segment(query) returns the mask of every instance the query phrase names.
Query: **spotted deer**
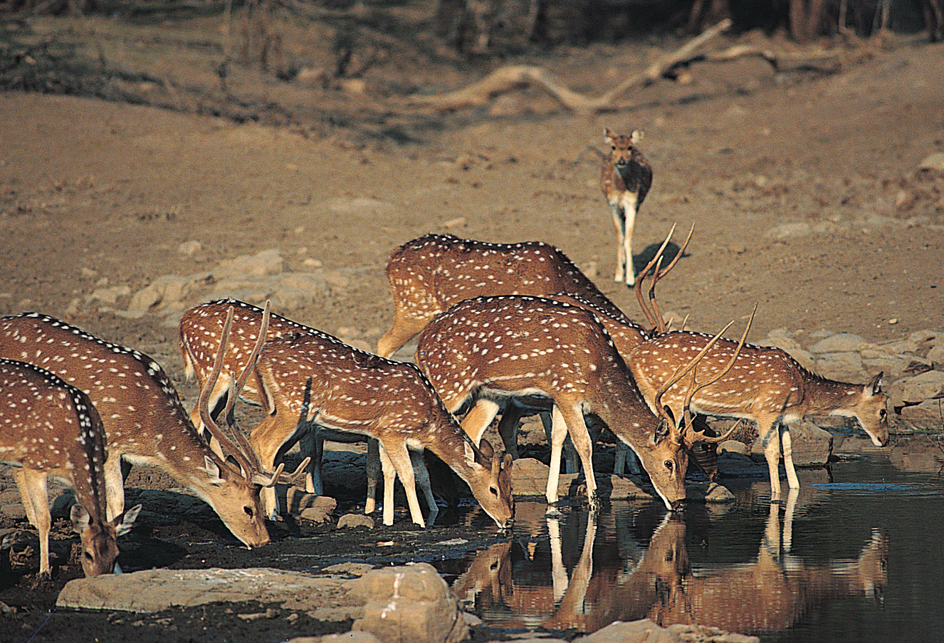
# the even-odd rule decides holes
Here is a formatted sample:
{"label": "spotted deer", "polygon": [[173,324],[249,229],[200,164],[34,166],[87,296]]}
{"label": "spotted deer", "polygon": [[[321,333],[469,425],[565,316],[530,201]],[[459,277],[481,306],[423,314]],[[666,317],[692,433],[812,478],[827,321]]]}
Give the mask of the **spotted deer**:
{"label": "spotted deer", "polygon": [[[688,457],[682,448],[683,436],[670,415],[655,416],[642,398],[608,333],[594,314],[586,309],[547,299],[521,296],[478,297],[460,302],[432,321],[421,333],[415,359],[451,413],[458,413],[469,407],[461,427],[476,443],[508,398],[541,397],[553,399],[550,472],[546,492],[548,503],[557,502],[561,451],[565,436],[570,436],[583,464],[590,507],[597,507],[596,487],[591,456],[592,446],[583,415],[595,414],[640,457],[659,496],[670,510],[680,510],[685,498],[684,480]],[[697,355],[675,378],[684,377],[705,354]],[[689,441],[708,439],[694,434],[686,436]]]}
{"label": "spotted deer", "polygon": [[[887,397],[881,390],[882,372],[865,385],[850,384],[827,379],[809,371],[782,349],[746,344],[736,353],[737,343],[724,338],[718,339],[715,348],[699,364],[697,370],[712,382],[687,395],[685,378],[664,391],[664,384],[689,356],[700,351],[712,339],[705,334],[688,331],[667,331],[654,295],[655,285],[672,266],[660,272],[658,255],[641,273],[637,296],[643,312],[653,327],[652,338],[631,349],[627,360],[634,379],[652,407],[656,391],[664,392],[660,402],[679,414],[687,406],[692,413],[721,417],[744,418],[756,421],[770,475],[772,496],[778,498],[781,492],[779,469],[781,446],[789,488],[799,488],[799,483],[793,463],[790,425],[808,415],[837,415],[855,418],[876,446],[886,446],[889,440],[887,424]],[[643,281],[653,269],[647,307],[641,294]],[[720,374],[732,359],[734,364],[726,374]]]}
{"label": "spotted deer", "polygon": [[632,250],[632,239],[636,216],[651,186],[653,173],[648,160],[637,147],[643,136],[642,130],[635,130],[629,135],[617,135],[604,127],[604,139],[610,150],[604,159],[601,171],[601,188],[604,196],[611,209],[618,242],[617,259],[615,274],[615,282],[624,282],[628,287],[633,287],[636,281]]}
{"label": "spotted deer", "polygon": [[[246,362],[258,339],[264,312],[262,308],[234,299],[225,299],[201,304],[185,312],[179,324],[178,341],[185,367],[185,375],[194,380],[202,388],[209,378],[215,356],[220,346],[221,330],[229,310],[233,310],[233,330],[228,339],[223,359],[223,373],[209,394],[209,408],[217,411],[226,398],[233,376]],[[306,438],[306,450],[311,459],[306,472],[306,491],[315,494],[323,494],[323,485],[321,471],[325,438],[340,442],[366,440],[364,435],[319,430]],[[320,331],[275,314],[269,314],[266,341],[292,334],[319,334]],[[368,446],[367,469],[367,497],[365,513],[371,514],[375,508],[377,483],[380,477],[379,451],[375,442]],[[411,451],[414,462],[414,472],[431,513],[435,514],[438,510],[425,464],[416,460],[422,456]],[[263,399],[254,379],[250,378],[240,392],[240,398],[253,405],[263,405]],[[268,518],[275,520],[279,511],[274,492],[269,492],[266,504]],[[196,405],[190,415],[196,426],[201,426],[199,410]]]}
{"label": "spotted deer", "polygon": [[171,381],[157,362],[141,352],[102,340],[55,318],[37,313],[26,313],[0,319],[0,357],[24,361],[46,369],[87,394],[99,412],[107,438],[108,455],[104,465],[108,520],[112,520],[125,510],[121,461],[158,466],[195,492],[213,508],[233,535],[250,548],[269,542],[260,502],[260,486],[275,484],[277,477],[259,469],[255,455],[235,447],[215,423],[207,426],[232,453],[236,463],[226,461],[209,448],[190,420]]}
{"label": "spotted deer", "polygon": [[255,390],[260,390],[266,417],[251,433],[251,441],[264,463],[272,464],[278,456],[300,439],[303,453],[311,451],[310,439],[317,427],[372,437],[380,442],[380,459],[384,475],[383,522],[388,525],[393,523],[393,494],[395,477],[399,475],[404,485],[413,522],[425,527],[416,492],[414,474],[409,451],[428,449],[437,455],[470,486],[473,494],[487,514],[503,529],[510,525],[515,513],[510,480],[511,458],[496,456],[487,441],[473,443],[446,409],[422,373],[412,364],[396,362],[356,349],[325,333],[314,331],[303,334],[288,334],[265,343],[253,374]]}
{"label": "spotted deer", "polygon": [[49,536],[51,525],[47,486],[49,475],[61,479],[73,488],[77,500],[71,510],[71,522],[81,541],[81,564],[86,577],[90,577],[113,572],[118,554],[117,538],[129,531],[140,509],[140,504],[111,520],[106,520],[106,505],[103,467],[106,459],[105,433],[98,413],[86,394],[44,369],[14,360],[0,359],[0,461],[15,465],[14,475],[29,522],[38,529],[40,544],[40,575],[50,576]]}
{"label": "spotted deer", "polygon": [[505,244],[462,239],[452,235],[429,234],[405,243],[392,252],[385,271],[395,306],[393,326],[378,340],[377,354],[390,358],[399,348],[425,328],[431,320],[457,302],[480,296],[517,295],[545,296],[554,293],[574,293],[615,317],[626,317],[577,267],[563,252],[553,246],[540,242]]}

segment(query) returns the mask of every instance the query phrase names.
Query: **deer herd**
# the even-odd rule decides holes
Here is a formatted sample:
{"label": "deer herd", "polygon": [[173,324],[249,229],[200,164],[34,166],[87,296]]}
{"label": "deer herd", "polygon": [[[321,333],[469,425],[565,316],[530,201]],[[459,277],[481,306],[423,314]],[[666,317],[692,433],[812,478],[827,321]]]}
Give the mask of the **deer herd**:
{"label": "deer herd", "polygon": [[[569,439],[583,468],[590,508],[599,507],[592,455],[601,424],[614,434],[622,450],[637,457],[666,508],[673,512],[684,508],[689,455],[695,447],[727,439],[696,430],[696,415],[754,420],[769,468],[772,500],[779,499],[781,453],[790,490],[798,487],[788,426],[809,413],[853,416],[876,445],[887,445],[886,397],[881,391],[881,374],[864,386],[834,382],[806,370],[782,350],[746,344],[750,320],[738,342],[715,335],[666,328],[655,297],[655,286],[683,255],[688,239],[667,267],[661,267],[671,231],[653,261],[637,274],[630,245],[636,213],[651,186],[652,170],[637,146],[641,132],[626,136],[604,131],[611,149],[604,160],[600,183],[619,235],[616,280],[633,288],[648,326],[635,323],[558,249],[540,241],[501,245],[430,233],[394,249],[385,268],[393,300],[393,325],[378,341],[376,355],[353,347],[323,332],[233,298],[201,304],[183,314],[178,335],[185,371],[201,388],[189,414],[161,365],[141,352],[102,340],[53,317],[31,312],[0,319],[0,461],[11,463],[29,521],[40,531],[41,574],[50,574],[47,475],[61,478],[76,491],[71,520],[81,539],[81,564],[87,576],[115,571],[118,537],[131,528],[140,506],[125,510],[123,466],[142,463],[160,467],[208,503],[239,542],[252,549],[270,541],[266,523],[281,514],[274,485],[304,481],[309,493],[322,493],[321,470],[324,441],[370,440],[366,512],[374,511],[379,473],[384,477],[383,523],[394,523],[394,480],[402,479],[413,523],[426,526],[416,488],[423,491],[431,523],[438,512],[422,451],[435,453],[469,488],[483,510],[499,528],[509,528],[516,513],[511,479],[518,421],[524,413],[544,413],[552,456],[545,499],[556,504],[563,447]],[[262,420],[247,432],[235,422],[237,398],[260,408]],[[498,415],[504,456],[482,436]],[[414,363],[391,359],[398,349],[418,335]],[[285,472],[283,458],[296,444],[303,459],[294,472]]]}

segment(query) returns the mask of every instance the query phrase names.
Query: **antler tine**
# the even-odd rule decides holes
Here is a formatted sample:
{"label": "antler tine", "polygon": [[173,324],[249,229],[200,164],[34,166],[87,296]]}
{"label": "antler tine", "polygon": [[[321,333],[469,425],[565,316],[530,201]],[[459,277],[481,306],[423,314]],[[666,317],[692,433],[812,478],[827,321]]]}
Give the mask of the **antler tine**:
{"label": "antler tine", "polygon": [[[230,452],[247,475],[252,475],[255,469],[243,453],[239,451],[220,428],[213,418],[208,407],[209,396],[221,374],[223,359],[228,342],[234,314],[234,309],[230,307],[221,333],[219,346],[215,358],[211,373],[199,396],[198,403],[199,414],[204,425],[220,443],[224,449]],[[225,418],[231,410],[231,400],[228,400]],[[231,385],[229,395],[231,399],[235,394]],[[212,457],[219,459],[214,453]]]}
{"label": "antler tine", "polygon": [[[643,299],[642,293],[644,280],[648,274],[661,260],[662,255],[676,229],[677,224],[673,224],[668,234],[653,258],[639,274],[637,278],[636,296],[642,312],[653,329],[659,331],[660,333],[665,332],[664,327],[664,323],[661,317],[657,319],[646,305]],[[654,296],[650,292],[650,299]]]}
{"label": "antler tine", "polygon": [[665,243],[657,256],[658,260],[652,276],[648,293],[651,308],[655,319],[658,323],[657,329],[659,333],[664,333],[668,330],[666,326],[655,296],[655,290],[656,284],[672,270],[684,253],[693,235],[694,229],[694,224],[691,225],[690,231],[685,241],[666,268],[662,271],[661,266],[664,257],[663,252],[665,247]]}
{"label": "antler tine", "polygon": [[[694,369],[692,384],[684,400],[685,436],[691,444],[695,442],[717,443],[726,439],[732,434],[737,426],[737,423],[724,435],[717,437],[710,437],[692,430],[690,407],[691,401],[696,393],[706,387],[718,381],[728,373],[734,365],[744,345],[756,314],[757,304],[755,304],[745,329],[734,353],[722,369],[712,377],[704,382],[697,382]],[[694,436],[689,439],[689,435]]]}
{"label": "antler tine", "polygon": [[235,401],[256,365],[267,335],[270,316],[270,302],[267,300],[264,306],[261,324],[255,345],[252,352],[235,384],[231,381],[230,389],[227,398],[227,404],[224,411],[224,415],[243,451],[246,460],[251,461],[255,472],[261,472],[264,468],[259,460],[258,456],[245,434],[236,424],[234,414]]}
{"label": "antler tine", "polygon": [[663,410],[663,406],[661,401],[663,396],[670,388],[695,369],[698,363],[708,352],[714,345],[725,331],[734,323],[732,320],[710,340],[708,344],[686,365],[677,367],[673,374],[660,388],[656,393],[654,397],[654,404],[663,416],[669,419]]}

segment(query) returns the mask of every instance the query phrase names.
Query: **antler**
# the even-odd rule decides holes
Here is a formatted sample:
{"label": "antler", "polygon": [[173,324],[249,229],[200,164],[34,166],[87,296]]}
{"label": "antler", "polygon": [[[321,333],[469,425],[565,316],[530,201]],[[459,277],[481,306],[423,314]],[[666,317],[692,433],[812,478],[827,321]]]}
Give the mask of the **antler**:
{"label": "antler", "polygon": [[[221,334],[219,345],[211,374],[200,394],[198,406],[201,419],[209,431],[232,456],[247,475],[256,483],[266,487],[272,486],[281,479],[284,464],[280,464],[271,476],[264,474],[264,469],[254,449],[245,435],[236,424],[234,413],[235,399],[244,386],[256,364],[267,334],[271,306],[267,300],[264,308],[262,322],[255,346],[236,383],[231,380],[227,397],[227,402],[223,415],[241,447],[240,449],[230,440],[211,416],[208,406],[209,395],[218,380],[222,370],[222,364],[228,342],[234,315],[234,308],[230,307]],[[309,462],[307,458],[289,478],[294,479]]]}
{"label": "antler", "polygon": [[695,394],[702,389],[718,381],[728,373],[734,365],[744,345],[757,310],[757,305],[755,304],[745,329],[734,353],[722,369],[715,375],[704,382],[698,382],[696,378],[696,368],[692,368],[692,383],[684,399],[684,409],[683,413],[685,430],[683,434],[683,438],[690,448],[695,442],[702,442],[713,444],[721,442],[729,438],[739,426],[740,420],[736,423],[723,435],[714,437],[705,435],[704,431],[699,432],[692,428],[693,426],[690,406]]}
{"label": "antler", "polygon": [[[664,257],[663,254],[678,224],[673,224],[667,236],[653,258],[639,274],[637,278],[636,296],[642,311],[650,325],[653,333],[663,334],[668,331],[655,298],[655,287],[657,282],[668,274],[682,256],[693,235],[694,229],[694,223],[685,241],[667,267],[662,271],[661,264]],[[654,270],[648,292],[648,297],[651,309],[644,302],[642,293],[644,280],[654,267]]]}

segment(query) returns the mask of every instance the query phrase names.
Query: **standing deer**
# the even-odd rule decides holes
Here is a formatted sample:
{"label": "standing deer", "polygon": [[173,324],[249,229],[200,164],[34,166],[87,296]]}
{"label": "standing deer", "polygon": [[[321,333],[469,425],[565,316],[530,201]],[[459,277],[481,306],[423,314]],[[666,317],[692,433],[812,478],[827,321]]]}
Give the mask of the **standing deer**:
{"label": "standing deer", "polygon": [[[577,450],[586,476],[588,500],[593,508],[598,504],[591,454],[592,446],[583,415],[594,414],[637,453],[667,509],[680,510],[685,498],[686,453],[682,449],[683,437],[668,414],[657,417],[649,410],[606,330],[594,314],[585,309],[542,298],[516,296],[482,297],[463,301],[436,318],[422,331],[415,359],[451,413],[471,407],[462,422],[462,428],[476,443],[507,399],[536,396],[553,399],[553,412],[550,473],[546,491],[547,502],[556,503],[562,445],[568,432]],[[684,377],[705,353],[694,358],[675,378]],[[707,439],[691,434],[689,441]]]}
{"label": "standing deer", "polygon": [[601,171],[601,190],[611,209],[618,242],[617,261],[615,275],[615,282],[623,282],[630,287],[634,287],[636,281],[632,250],[632,238],[636,216],[651,186],[653,173],[650,164],[637,146],[643,135],[642,130],[635,130],[629,135],[616,135],[604,127],[604,139],[611,149],[604,159]]}
{"label": "standing deer", "polygon": [[0,460],[16,466],[14,475],[29,522],[38,529],[40,544],[40,575],[51,575],[49,556],[49,537],[51,522],[47,491],[47,479],[50,475],[63,480],[74,489],[77,503],[71,509],[71,521],[81,540],[81,564],[86,577],[113,572],[118,554],[117,538],[129,531],[141,507],[137,506],[110,521],[106,519],[105,485],[103,468],[106,460],[105,433],[98,413],[86,394],[42,368],[16,361],[0,358]]}
{"label": "standing deer", "polygon": [[[209,393],[209,408],[217,411],[225,399],[235,373],[245,364],[258,339],[264,312],[262,308],[234,299],[226,299],[201,304],[187,311],[180,321],[178,339],[187,377],[195,379],[202,389],[211,374],[214,358],[219,349],[223,324],[229,310],[234,310],[233,331],[227,341],[223,361],[224,369],[217,383]],[[366,440],[364,435],[317,430],[310,440],[307,451],[311,458],[306,477],[306,492],[320,495],[324,492],[321,471],[325,438],[341,442]],[[370,514],[375,510],[377,484],[381,469],[379,451],[376,441],[368,439],[367,472],[368,487],[365,513]],[[317,330],[278,315],[270,314],[266,336],[267,341],[292,334],[320,334]],[[425,464],[415,459],[422,455],[411,452],[414,463],[414,472],[434,521],[438,511]],[[253,379],[249,379],[240,392],[241,399],[255,405],[263,405],[262,395]],[[279,511],[273,491],[266,502],[268,518],[275,520]],[[199,410],[196,405],[190,415],[196,426],[201,426]]]}
{"label": "standing deer", "polygon": [[418,501],[409,451],[428,449],[437,455],[467,483],[484,510],[502,529],[510,525],[514,515],[514,502],[511,492],[510,476],[511,458],[502,459],[495,455],[487,442],[473,444],[444,406],[426,379],[414,365],[396,362],[356,349],[325,333],[314,331],[304,334],[291,334],[266,342],[254,372],[254,388],[261,393],[266,418],[251,432],[251,441],[264,463],[274,464],[276,458],[300,439],[303,453],[311,452],[311,437],[317,427],[375,437],[380,443],[380,459],[384,474],[384,498],[383,521],[388,525],[393,523],[393,495],[395,478],[399,474],[405,489],[413,522],[425,527]]}
{"label": "standing deer", "polygon": [[[789,425],[811,414],[854,417],[877,446],[886,446],[889,440],[887,424],[887,396],[881,391],[882,373],[877,374],[866,386],[835,381],[819,376],[804,368],[786,352],[777,348],[746,345],[736,354],[736,342],[721,338],[714,349],[698,364],[698,371],[709,376],[710,382],[687,394],[683,380],[665,390],[664,383],[685,363],[687,355],[700,351],[711,339],[708,335],[687,331],[667,331],[654,296],[655,285],[673,266],[660,271],[658,254],[641,274],[637,296],[643,312],[654,328],[653,338],[633,348],[628,357],[629,366],[636,383],[652,407],[656,391],[664,393],[658,406],[666,405],[677,414],[687,407],[694,413],[721,417],[746,418],[756,422],[769,470],[773,498],[779,498],[781,491],[779,468],[781,445],[788,484],[791,489],[800,487],[792,457],[792,444]],[[655,265],[649,292],[650,307],[646,306],[641,295],[642,283]],[[733,364],[725,375],[721,374],[731,359]]]}
{"label": "standing deer", "polygon": [[125,510],[121,461],[159,466],[195,492],[213,508],[233,534],[248,547],[261,546],[269,541],[260,504],[259,487],[275,484],[278,475],[265,475],[253,453],[236,448],[214,423],[207,427],[231,452],[237,463],[226,461],[209,448],[190,420],[170,380],[157,362],[140,352],[98,339],[79,329],[49,316],[32,312],[0,319],[0,357],[20,360],[45,368],[87,394],[99,412],[107,438],[108,456],[104,465],[108,520],[112,520]]}
{"label": "standing deer", "polygon": [[421,331],[435,317],[460,301],[481,296],[514,295],[544,296],[554,293],[569,293],[578,295],[615,317],[626,317],[558,248],[541,242],[503,244],[461,239],[452,235],[437,235],[429,234],[406,243],[391,252],[385,271],[391,290],[395,308],[393,325],[378,341],[377,353],[383,357],[390,357],[404,344]]}

